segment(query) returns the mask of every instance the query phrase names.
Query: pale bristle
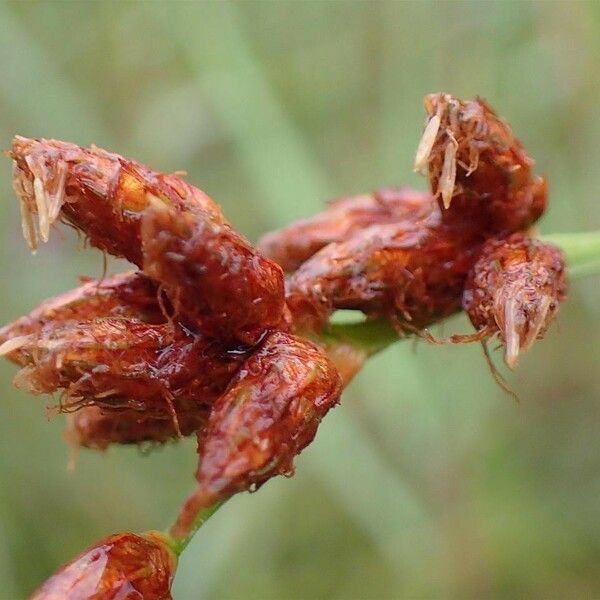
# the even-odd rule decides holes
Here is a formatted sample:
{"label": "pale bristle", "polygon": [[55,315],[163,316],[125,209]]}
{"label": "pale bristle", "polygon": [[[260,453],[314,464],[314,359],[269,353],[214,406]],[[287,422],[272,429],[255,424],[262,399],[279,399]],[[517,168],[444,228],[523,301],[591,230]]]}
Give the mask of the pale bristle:
{"label": "pale bristle", "polygon": [[516,298],[512,297],[506,303],[504,311],[504,323],[503,334],[505,346],[505,362],[508,367],[512,369],[516,368],[520,350],[520,336],[517,327],[517,319],[519,309]]}
{"label": "pale bristle", "polygon": [[[14,163],[13,188],[21,203],[22,223],[23,234],[31,250],[36,252],[39,239],[46,243],[49,239],[50,227],[57,219],[64,201],[66,180],[69,166],[63,161],[59,161],[56,165],[53,176],[43,161],[30,156],[24,156],[28,168],[24,170]],[[54,181],[54,194],[49,191],[49,184]],[[36,231],[33,214],[37,214],[38,226]]]}
{"label": "pale bristle", "polygon": [[37,234],[32,217],[31,210],[27,201],[23,196],[19,196],[21,212],[21,222],[23,235],[30,249],[35,253],[37,249]]}
{"label": "pale bristle", "polygon": [[445,150],[443,167],[438,187],[438,192],[441,194],[444,207],[446,210],[450,207],[454,191],[456,176],[456,157],[457,145],[454,140],[450,140],[447,145]]}
{"label": "pale bristle", "polygon": [[536,340],[538,336],[544,329],[547,324],[547,320],[548,312],[552,303],[550,296],[544,296],[539,302],[536,312],[531,323],[529,323],[529,329],[526,337],[521,345],[521,350],[524,351],[528,350]]}
{"label": "pale bristle", "polygon": [[440,116],[436,113],[428,122],[424,130],[416,152],[414,166],[414,171],[426,177],[428,173],[428,161],[437,136],[441,121]]}
{"label": "pale bristle", "polygon": [[93,396],[97,399],[101,399],[120,394],[119,393],[119,389],[117,388],[113,388],[102,392],[98,393]]}
{"label": "pale bristle", "polygon": [[20,203],[22,232],[25,239],[30,249],[35,253],[37,246],[37,234],[32,217],[32,212],[31,203],[33,202],[31,185],[24,173],[19,167],[15,160],[13,163],[13,178],[12,183],[13,189]]}
{"label": "pale bristle", "polygon": [[49,238],[49,229],[50,227],[48,209],[48,203],[46,194],[42,180],[36,176],[33,182],[34,194],[38,215],[39,231],[40,237],[43,242],[47,242]]}
{"label": "pale bristle", "polygon": [[13,352],[19,349],[28,344],[32,341],[32,335],[27,335],[25,336],[18,336],[13,338],[6,341],[0,345],[0,356],[4,356]]}
{"label": "pale bristle", "polygon": [[56,169],[57,173],[57,179],[56,188],[49,201],[49,221],[51,225],[57,219],[64,202],[65,187],[67,174],[67,163],[60,161],[57,165]]}
{"label": "pale bristle", "polygon": [[13,380],[15,387],[23,389],[27,389],[30,393],[36,394],[43,393],[43,391],[39,386],[34,376],[36,372],[36,367],[32,365],[28,365],[17,372]]}

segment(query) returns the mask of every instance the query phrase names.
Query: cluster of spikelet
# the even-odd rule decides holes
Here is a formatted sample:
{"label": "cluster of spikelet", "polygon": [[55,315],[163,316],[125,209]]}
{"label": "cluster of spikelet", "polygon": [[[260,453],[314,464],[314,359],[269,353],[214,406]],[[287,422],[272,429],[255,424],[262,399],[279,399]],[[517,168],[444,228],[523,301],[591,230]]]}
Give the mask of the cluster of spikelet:
{"label": "cluster of spikelet", "polygon": [[[59,410],[69,413],[68,440],[78,445],[102,449],[112,443],[163,442],[178,436],[197,435],[199,458],[196,486],[170,533],[175,539],[187,535],[199,511],[240,491],[255,489],[274,475],[292,473],[294,457],[313,440],[320,420],[338,402],[342,388],[361,365],[349,353],[339,352],[321,340],[336,309],[360,310],[369,318],[386,318],[399,333],[425,333],[428,326],[464,308],[477,331],[462,340],[498,338],[505,348],[505,362],[513,368],[519,355],[544,334],[566,292],[564,261],[560,251],[527,235],[546,207],[546,181],[533,173],[533,163],[507,126],[483,100],[462,101],[441,93],[425,99],[428,118],[416,157],[415,169],[430,178],[430,193],[401,188],[337,200],[316,216],[264,236],[255,248],[233,229],[211,198],[176,175],[164,175],[113,153],[57,141],[16,137],[9,153],[14,162],[14,188],[21,205],[23,233],[32,250],[48,238],[51,226],[60,219],[83,233],[91,245],[135,264],[137,271],[85,282],[77,289],[45,303],[0,331],[0,352],[21,367],[15,382],[35,394],[60,393]],[[176,561],[162,536],[121,534],[108,538],[65,567],[37,592],[36,598],[117,598],[132,588],[140,598],[167,598]]]}

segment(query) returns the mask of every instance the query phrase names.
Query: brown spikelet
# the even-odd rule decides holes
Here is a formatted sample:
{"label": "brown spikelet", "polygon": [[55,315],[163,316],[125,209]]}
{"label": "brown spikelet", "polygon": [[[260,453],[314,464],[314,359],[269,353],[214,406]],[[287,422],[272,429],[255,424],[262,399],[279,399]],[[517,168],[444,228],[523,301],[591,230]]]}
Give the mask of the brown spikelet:
{"label": "brown spikelet", "polygon": [[337,199],[330,203],[327,209],[310,218],[292,224],[279,230],[267,234],[258,241],[258,250],[276,262],[286,271],[294,271],[304,262],[327,244],[346,240],[359,231],[373,225],[403,222],[417,224],[427,219],[436,206],[430,194],[407,188],[386,188],[370,194]]}
{"label": "brown spikelet", "polygon": [[[418,154],[418,170],[429,177],[432,192],[441,198],[445,210],[444,219],[449,222],[470,223],[488,234],[524,230],[540,217],[546,207],[546,181],[533,173],[534,162],[504,120],[500,118],[489,104],[480,97],[473,100],[461,100],[447,94],[439,93],[426,96],[425,103],[428,119],[424,132],[422,145],[429,151]],[[435,141],[430,141],[435,130]]]}
{"label": "brown spikelet", "polygon": [[275,475],[291,473],[293,466],[293,459],[314,437],[321,419],[338,400],[341,390],[340,378],[334,366],[319,348],[309,342],[282,332],[277,332],[270,335],[246,362],[225,393],[214,406],[208,426],[199,443],[200,462],[197,474],[198,488],[183,508],[172,534],[179,537],[186,534],[197,511],[220,499],[239,491],[255,489]]}
{"label": "brown spikelet", "polygon": [[520,353],[529,349],[536,339],[540,339],[558,312],[560,304],[566,296],[566,278],[564,257],[558,248],[521,234],[514,234],[506,238],[494,239],[487,242],[467,281],[463,298],[463,305],[474,326],[478,328],[487,328],[498,332],[505,349],[505,361],[510,368],[514,368]]}
{"label": "brown spikelet", "polygon": [[172,600],[170,590],[177,563],[177,558],[165,541],[164,537],[157,532],[150,532],[144,535],[129,533],[114,534],[95,544],[63,567],[43,584],[32,596],[30,600],[58,600],[75,599],[113,600],[129,598],[143,600]]}
{"label": "brown spikelet", "polygon": [[210,223],[200,220],[187,213],[178,213],[159,207],[153,207],[145,214],[142,231],[145,274],[161,283],[179,315],[211,336],[230,342],[236,339],[248,344],[255,343],[267,329],[281,324],[284,310],[284,292],[283,275],[280,267],[262,256],[226,223]]}

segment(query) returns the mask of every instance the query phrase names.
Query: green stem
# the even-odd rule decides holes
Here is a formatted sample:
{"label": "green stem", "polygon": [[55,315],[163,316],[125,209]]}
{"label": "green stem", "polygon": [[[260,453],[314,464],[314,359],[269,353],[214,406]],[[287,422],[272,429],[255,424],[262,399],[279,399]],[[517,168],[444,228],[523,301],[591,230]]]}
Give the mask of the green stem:
{"label": "green stem", "polygon": [[600,231],[545,235],[539,237],[542,241],[547,242],[561,248],[565,255],[567,261],[569,278],[572,280],[588,276],[600,274]]}
{"label": "green stem", "polygon": [[332,323],[327,330],[320,335],[321,340],[328,344],[334,343],[339,344],[341,343],[360,348],[369,356],[373,355],[399,340],[398,333],[392,328],[387,320],[382,319],[370,320],[361,319],[357,321],[342,323]]}
{"label": "green stem", "polygon": [[167,534],[166,537],[168,543],[174,553],[178,556],[184,551],[193,538],[195,534],[204,524],[226,501],[225,499],[213,504],[203,509],[196,515],[193,526],[185,537],[181,538],[175,538]]}
{"label": "green stem", "polygon": [[[347,344],[358,348],[370,356],[386,348],[400,339],[396,331],[384,319],[370,320],[363,319],[356,322],[332,323],[320,337],[325,344]],[[542,241],[556,245],[564,252],[567,262],[569,278],[573,280],[594,275],[600,275],[600,231],[591,232],[564,234],[556,234],[540,236]],[[185,549],[195,534],[210,517],[216,512],[225,501],[220,501],[202,510],[196,517],[193,528],[185,538],[177,539],[167,536],[168,541],[175,554],[180,555]]]}

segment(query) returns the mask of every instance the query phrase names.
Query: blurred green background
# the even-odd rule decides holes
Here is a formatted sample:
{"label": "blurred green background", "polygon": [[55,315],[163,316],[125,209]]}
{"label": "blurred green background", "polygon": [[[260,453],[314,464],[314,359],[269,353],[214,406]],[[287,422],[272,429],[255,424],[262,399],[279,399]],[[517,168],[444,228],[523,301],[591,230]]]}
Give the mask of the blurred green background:
{"label": "blurred green background", "polygon": [[[507,118],[551,181],[551,209],[540,227],[545,232],[586,230],[600,227],[600,86],[600,3],[592,2],[447,2],[147,3],[25,2],[0,4],[0,146],[7,148],[14,133],[97,144],[166,171],[186,169],[190,180],[216,197],[234,224],[250,238],[316,211],[328,198],[394,184],[426,185],[411,172],[411,162],[423,123],[422,95],[439,90],[467,97],[482,94]],[[523,401],[518,406],[495,385],[478,346],[438,347],[402,342],[371,361],[344,396],[342,405],[327,417],[314,444],[299,458],[295,478],[273,480],[256,494],[235,498],[203,528],[182,559],[174,590],[176,599],[600,598],[600,391],[598,278],[575,283],[556,327],[508,379]],[[15,368],[0,363],[0,599],[23,598],[60,564],[103,535],[123,529],[141,530],[165,527],[190,489],[196,456],[192,440],[145,455],[135,448],[114,448],[103,454],[80,451],[75,473],[67,473],[68,447],[62,442],[63,418],[45,419],[46,399],[28,397],[10,386]],[[74,235],[64,229],[32,258],[21,238],[19,216],[10,183],[10,164],[6,159],[0,169],[0,322],[11,320],[50,296],[75,286],[79,275],[101,275],[101,254],[81,250]],[[445,332],[470,330],[462,316],[447,324]]]}

